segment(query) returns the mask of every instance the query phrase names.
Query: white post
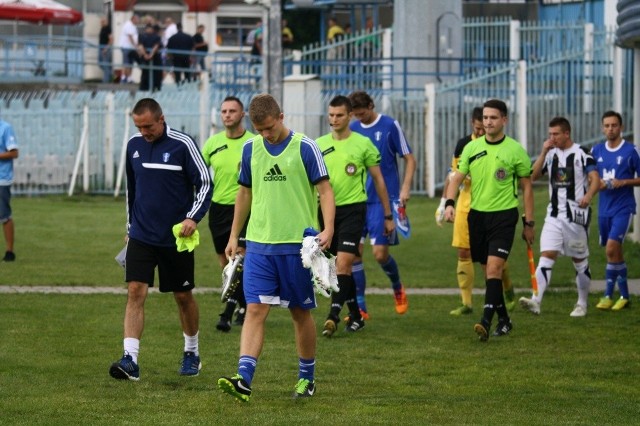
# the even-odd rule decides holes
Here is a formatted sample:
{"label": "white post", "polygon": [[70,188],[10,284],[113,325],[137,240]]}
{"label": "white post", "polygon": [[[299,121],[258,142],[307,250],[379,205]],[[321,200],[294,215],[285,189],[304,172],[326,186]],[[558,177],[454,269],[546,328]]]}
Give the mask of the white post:
{"label": "white post", "polygon": [[425,147],[426,171],[427,193],[429,197],[435,197],[435,188],[436,184],[435,179],[435,159],[436,155],[435,148],[435,118],[436,96],[435,83],[430,83],[425,86],[425,95],[426,99],[425,112]]}
{"label": "white post", "polygon": [[612,96],[613,106],[613,110],[621,112],[623,108],[623,49],[613,45],[613,58],[612,77],[613,81],[612,86],[613,91]]}
{"label": "white post", "polygon": [[114,93],[110,92],[105,96],[106,110],[104,136],[104,147],[105,171],[105,189],[109,189],[113,187],[114,179],[114,169],[113,146],[113,140],[114,128],[113,124],[114,114]]}
{"label": "white post", "polygon": [[[520,21],[511,20],[509,28],[509,59],[512,65],[516,65],[520,59],[521,38],[520,33],[520,29],[521,25]],[[510,73],[511,80],[510,83],[510,98],[508,101],[509,106],[512,110],[515,106],[516,101],[514,98],[516,95],[517,88],[516,86],[518,77],[517,74],[519,67]]]}
{"label": "white post", "polygon": [[210,120],[209,98],[210,86],[208,75],[209,74],[205,71],[201,73],[200,80],[200,103],[199,108],[200,114],[199,118],[200,136],[199,144],[201,148],[204,144],[209,137],[211,131]]}
{"label": "white post", "polygon": [[297,49],[292,51],[292,56],[294,64],[292,67],[292,75],[296,75],[297,76],[301,74],[302,72],[300,63],[302,58],[302,51]]}
{"label": "white post", "polygon": [[[383,93],[390,93],[391,86],[392,70],[391,60],[392,54],[392,30],[388,28],[384,30],[382,40],[382,62],[383,66],[382,69],[383,79],[382,83]],[[382,109],[384,111],[388,110],[390,106],[390,102],[387,95],[383,96]]]}
{"label": "white post", "polygon": [[68,196],[72,196],[73,194],[76,181],[79,170],[81,159],[85,162],[85,166],[83,169],[86,177],[87,172],[88,152],[87,148],[88,130],[88,107],[86,104],[84,107],[83,120],[83,127],[80,141],[74,164],[73,170],[70,183],[69,182]]}
{"label": "white post", "polygon": [[583,87],[584,107],[584,113],[589,113],[593,112],[593,68],[594,30],[594,23],[586,23],[584,27],[584,83]]}
{"label": "white post", "polygon": [[122,183],[122,180],[124,175],[126,162],[126,150],[129,137],[130,113],[130,108],[127,107],[125,110],[125,126],[123,139],[122,144],[118,170],[116,179],[116,183],[114,193],[114,198],[118,197]]}
{"label": "white post", "polygon": [[89,159],[88,138],[89,116],[89,112],[88,105],[85,104],[83,111],[83,139],[85,139],[83,154],[83,190],[86,194],[89,190]]}
{"label": "white post", "polygon": [[528,147],[527,116],[527,82],[526,78],[527,72],[527,64],[525,60],[520,60],[518,63],[516,78],[516,88],[517,92],[516,96],[517,104],[515,110],[517,117],[518,140],[526,151]]}
{"label": "white post", "polygon": [[[636,138],[636,146],[640,133],[640,120],[637,113],[640,109],[640,81],[636,78],[634,80],[633,95],[633,111],[636,112],[633,123],[633,130],[634,138]],[[640,215],[636,214],[633,220],[633,231],[630,237],[631,241],[640,242]],[[635,48],[633,51],[633,66],[636,76],[638,75],[640,68],[640,48]],[[640,187],[634,187],[634,193],[637,205],[640,200]]]}

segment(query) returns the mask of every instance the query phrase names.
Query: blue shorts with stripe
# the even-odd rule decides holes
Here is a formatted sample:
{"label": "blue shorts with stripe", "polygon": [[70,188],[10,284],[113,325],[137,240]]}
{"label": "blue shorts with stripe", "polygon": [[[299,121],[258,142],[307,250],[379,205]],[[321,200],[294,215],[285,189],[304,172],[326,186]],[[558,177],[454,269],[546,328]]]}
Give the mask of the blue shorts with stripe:
{"label": "blue shorts with stripe", "polygon": [[631,212],[624,213],[624,212],[611,217],[606,217],[602,216],[598,218],[599,232],[599,242],[601,246],[606,246],[608,240],[613,240],[622,244],[630,228],[634,214]]}
{"label": "blue shorts with stripe", "polygon": [[385,229],[384,209],[381,203],[367,203],[366,219],[361,242],[363,242],[367,235],[369,236],[371,245],[387,245],[391,246],[400,244],[396,230],[389,236],[384,235]]}
{"label": "blue shorts with stripe", "polygon": [[247,251],[244,263],[243,278],[244,292],[247,303],[254,303],[276,305],[287,308],[298,307],[307,310],[317,307],[310,271],[302,266],[300,254],[263,254]]}

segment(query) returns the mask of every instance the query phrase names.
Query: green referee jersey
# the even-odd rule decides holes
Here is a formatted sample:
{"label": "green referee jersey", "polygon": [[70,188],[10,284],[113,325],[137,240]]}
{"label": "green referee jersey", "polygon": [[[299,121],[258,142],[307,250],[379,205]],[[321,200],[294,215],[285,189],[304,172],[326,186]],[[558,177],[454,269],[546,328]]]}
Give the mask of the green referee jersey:
{"label": "green referee jersey", "polygon": [[380,164],[381,156],[379,151],[370,139],[356,132],[351,132],[350,136],[343,140],[334,140],[331,133],[320,137],[316,141],[323,155],[329,173],[331,185],[334,193],[336,206],[352,204],[367,201],[367,195],[365,189],[368,168]]}
{"label": "green referee jersey", "polygon": [[224,205],[233,205],[239,188],[238,180],[243,147],[245,142],[256,135],[246,130],[241,137],[234,139],[228,138],[225,132],[218,133],[210,137],[205,143],[202,149],[202,153],[206,164],[212,169],[213,179],[213,191],[212,202]]}
{"label": "green referee jersey", "polygon": [[531,176],[532,163],[526,151],[518,142],[507,136],[498,143],[488,143],[484,135],[468,143],[464,149],[460,158],[458,169],[461,173],[470,175],[471,181],[471,208],[478,211],[490,212],[507,210],[518,206],[518,178]]}

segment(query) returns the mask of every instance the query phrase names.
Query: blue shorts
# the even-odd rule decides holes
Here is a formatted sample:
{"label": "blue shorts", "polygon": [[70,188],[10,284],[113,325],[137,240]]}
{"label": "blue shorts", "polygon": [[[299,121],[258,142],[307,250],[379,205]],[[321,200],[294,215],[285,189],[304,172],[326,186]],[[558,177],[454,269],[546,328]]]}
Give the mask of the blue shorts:
{"label": "blue shorts", "polygon": [[385,228],[384,225],[385,220],[384,217],[384,209],[381,203],[367,203],[366,218],[362,236],[362,242],[369,235],[371,245],[386,245],[391,246],[400,244],[396,230],[389,236],[384,235]]}
{"label": "blue shorts", "polygon": [[599,233],[599,242],[601,246],[606,246],[608,240],[613,240],[622,243],[629,229],[633,219],[633,213],[625,213],[610,217],[598,217]]}
{"label": "blue shorts", "polygon": [[267,255],[247,251],[244,262],[243,277],[244,292],[247,303],[253,303],[273,305],[289,308],[299,307],[305,310],[313,309],[317,306],[310,270],[304,268],[299,254]]}
{"label": "blue shorts", "polygon": [[11,219],[12,215],[12,211],[10,205],[10,200],[11,196],[10,185],[2,185],[0,188],[0,223],[4,223]]}

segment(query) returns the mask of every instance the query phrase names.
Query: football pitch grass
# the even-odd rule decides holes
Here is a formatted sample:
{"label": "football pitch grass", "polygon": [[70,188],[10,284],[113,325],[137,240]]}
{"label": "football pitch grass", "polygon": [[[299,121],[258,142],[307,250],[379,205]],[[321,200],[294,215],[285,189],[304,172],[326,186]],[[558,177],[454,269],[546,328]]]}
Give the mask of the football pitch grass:
{"label": "football pitch grass", "polygon": [[[447,313],[459,304],[459,296],[409,295],[410,311],[404,316],[396,315],[390,295],[367,295],[371,319],[362,331],[348,335],[341,330],[329,340],[319,335],[329,302],[319,296],[319,308],[314,311],[318,334],[317,391],[313,398],[298,401],[291,398],[298,371],[292,327],[288,311],[274,308],[268,320],[264,350],[258,364],[251,403],[241,405],[217,390],[216,378],[236,372],[240,328],[234,327],[228,335],[214,330],[222,306],[217,293],[197,294],[201,312],[200,343],[203,367],[200,377],[188,378],[178,376],[183,341],[172,296],[151,293],[146,305],[146,324],[140,354],[141,382],[118,382],[108,375],[109,365],[121,356],[125,294],[0,294],[0,424],[364,424],[636,424],[640,415],[638,382],[640,374],[638,297],[632,296],[632,307],[621,312],[602,312],[593,308],[600,294],[592,293],[587,318],[569,318],[575,299],[574,272],[569,259],[561,258],[554,269],[552,289],[563,287],[570,291],[547,293],[539,318],[515,307],[513,335],[480,343],[471,328],[480,315],[482,296],[474,295],[474,314],[456,319]],[[107,197],[15,197],[13,203],[16,231],[16,263],[0,263],[0,285],[59,286],[105,286],[124,288],[122,270],[112,259],[123,246],[125,214],[124,200]],[[407,288],[455,288],[455,250],[450,247],[451,224],[439,229],[432,218],[439,200],[414,196],[408,210],[412,223],[412,237],[392,249]],[[196,281],[198,287],[219,288],[220,275],[205,220],[200,226],[201,245],[196,251]],[[529,294],[529,276],[524,244],[517,235],[509,262],[518,297]],[[591,223],[591,269],[594,279],[604,279],[604,250],[597,246],[597,225]],[[365,266],[369,287],[388,288],[388,281],[365,247]],[[640,245],[624,243],[630,278],[640,277]],[[536,239],[540,231],[547,197],[545,188],[536,187]],[[477,267],[476,288],[483,288]]]}
{"label": "football pitch grass", "polygon": [[[471,329],[480,312],[454,319],[447,312],[459,302],[455,296],[412,296],[407,315],[396,315],[390,295],[374,295],[367,297],[372,318],[361,332],[346,334],[340,322],[338,331],[330,340],[319,335],[328,306],[327,299],[319,300],[320,306],[314,313],[319,338],[316,369],[317,391],[311,399],[292,400],[293,387],[297,379],[297,361],[290,318],[287,310],[274,308],[268,318],[264,350],[257,367],[251,402],[242,405],[216,388],[217,377],[235,373],[241,328],[234,326],[228,334],[215,331],[214,325],[221,306],[217,294],[198,295],[201,312],[200,346],[203,368],[199,377],[190,378],[178,376],[183,341],[172,296],[151,293],[146,306],[146,327],[140,354],[141,381],[117,381],[108,376],[108,366],[122,355],[121,324],[126,295],[3,294],[0,357],[0,424],[147,424],[151,425],[224,424],[389,424],[470,424],[474,425],[523,424],[636,424],[640,411],[638,403],[638,338],[639,320],[636,307],[615,313],[590,309],[586,318],[569,318],[576,295],[569,292],[549,293],[541,316],[536,317],[517,307],[513,315],[514,329],[510,336],[479,342]],[[476,307],[480,305],[481,296],[475,296]]]}

